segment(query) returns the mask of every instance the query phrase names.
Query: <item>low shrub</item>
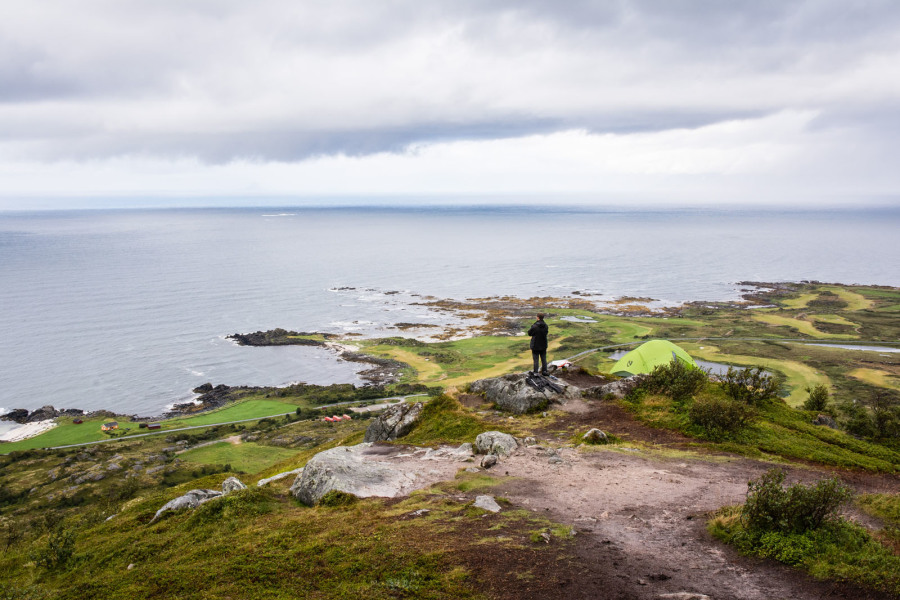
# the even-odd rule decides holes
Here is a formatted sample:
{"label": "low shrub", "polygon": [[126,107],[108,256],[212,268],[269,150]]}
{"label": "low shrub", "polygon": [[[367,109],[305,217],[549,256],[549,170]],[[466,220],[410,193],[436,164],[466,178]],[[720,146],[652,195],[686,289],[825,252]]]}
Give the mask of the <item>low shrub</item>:
{"label": "low shrub", "polygon": [[658,365],[640,385],[649,392],[665,394],[677,402],[682,402],[689,399],[701,391],[708,381],[708,374],[702,369],[690,366],[675,358],[670,362],[664,365]]}
{"label": "low shrub", "polygon": [[806,390],[809,395],[803,406],[805,410],[820,412],[824,412],[827,407],[829,398],[828,388],[822,384],[818,384],[811,388],[807,387]]}
{"label": "low shrub", "polygon": [[318,502],[318,506],[325,507],[342,507],[349,506],[356,503],[359,499],[358,497],[353,494],[337,490],[331,490],[324,495]]}
{"label": "low shrub", "polygon": [[875,539],[862,527],[842,519],[828,520],[820,527],[802,532],[750,530],[741,520],[743,508],[739,506],[722,508],[708,524],[708,529],[713,536],[732,545],[744,554],[772,559],[801,568],[817,578],[829,578],[841,581],[850,581],[895,594],[900,594],[900,557]]}
{"label": "low shrub", "polygon": [[30,557],[36,565],[51,571],[64,570],[71,560],[74,554],[75,532],[61,524],[52,529],[49,533],[47,543],[30,553]]}
{"label": "low shrub", "polygon": [[839,509],[852,498],[852,491],[836,477],[822,480],[814,485],[808,486],[798,483],[786,488],[783,485],[786,476],[781,469],[772,469],[759,478],[748,483],[747,499],[742,511],[742,520],[748,530],[762,532],[773,531],[785,533],[800,533],[821,527],[825,522],[837,520]]}
{"label": "low shrub", "polygon": [[765,372],[762,367],[758,366],[742,369],[729,368],[723,380],[722,385],[728,396],[737,401],[756,407],[766,401],[777,397],[779,387],[774,378]]}
{"label": "low shrub", "polygon": [[751,421],[754,415],[754,410],[747,405],[730,399],[713,396],[707,396],[696,399],[689,409],[688,416],[691,423],[700,428],[707,437],[714,440],[720,440],[737,434]]}

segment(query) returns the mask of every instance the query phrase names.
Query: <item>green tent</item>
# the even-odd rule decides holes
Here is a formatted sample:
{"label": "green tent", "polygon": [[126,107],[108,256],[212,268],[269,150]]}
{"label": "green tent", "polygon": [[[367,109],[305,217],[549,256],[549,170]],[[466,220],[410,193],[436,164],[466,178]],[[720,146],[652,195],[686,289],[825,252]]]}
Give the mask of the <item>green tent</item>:
{"label": "green tent", "polygon": [[677,359],[689,366],[697,368],[696,364],[688,353],[677,345],[665,340],[651,340],[626,354],[613,367],[611,373],[618,376],[627,377],[632,375],[650,373],[656,366],[670,363],[673,359]]}

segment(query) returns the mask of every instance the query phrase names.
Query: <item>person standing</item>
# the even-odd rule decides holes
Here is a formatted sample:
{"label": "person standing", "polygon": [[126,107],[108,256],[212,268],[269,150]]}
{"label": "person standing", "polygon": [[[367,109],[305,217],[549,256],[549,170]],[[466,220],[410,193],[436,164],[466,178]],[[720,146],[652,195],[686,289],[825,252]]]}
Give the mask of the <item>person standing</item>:
{"label": "person standing", "polygon": [[534,374],[538,374],[538,367],[539,359],[542,367],[540,372],[543,376],[548,374],[547,369],[548,326],[544,321],[545,313],[537,313],[537,320],[529,329],[528,334],[531,338],[530,347],[532,352],[533,362],[533,370]]}

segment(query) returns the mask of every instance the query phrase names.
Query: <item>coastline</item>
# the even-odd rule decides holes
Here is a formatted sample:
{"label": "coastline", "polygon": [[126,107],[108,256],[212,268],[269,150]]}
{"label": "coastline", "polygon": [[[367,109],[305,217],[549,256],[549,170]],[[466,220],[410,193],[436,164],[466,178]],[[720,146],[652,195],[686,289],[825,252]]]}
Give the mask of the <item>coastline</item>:
{"label": "coastline", "polygon": [[45,420],[26,423],[20,425],[0,435],[0,442],[16,442],[31,438],[46,432],[56,427],[57,423],[55,418]]}

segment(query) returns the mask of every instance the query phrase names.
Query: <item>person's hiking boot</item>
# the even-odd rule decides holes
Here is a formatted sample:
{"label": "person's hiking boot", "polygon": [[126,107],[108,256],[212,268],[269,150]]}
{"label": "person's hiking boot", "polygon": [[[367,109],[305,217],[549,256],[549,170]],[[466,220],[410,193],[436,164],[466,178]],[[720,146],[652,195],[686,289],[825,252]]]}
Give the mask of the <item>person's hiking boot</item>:
{"label": "person's hiking boot", "polygon": [[542,370],[540,374],[543,376],[549,376],[549,375],[548,371],[544,370],[543,372]]}

